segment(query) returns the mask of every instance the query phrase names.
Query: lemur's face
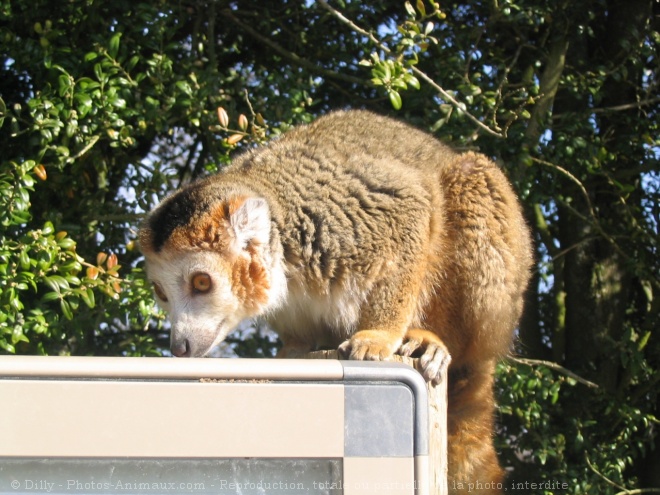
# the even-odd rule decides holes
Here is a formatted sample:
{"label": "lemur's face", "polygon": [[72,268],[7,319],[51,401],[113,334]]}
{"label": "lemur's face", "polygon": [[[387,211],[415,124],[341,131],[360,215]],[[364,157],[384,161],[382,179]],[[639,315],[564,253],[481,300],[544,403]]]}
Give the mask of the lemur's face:
{"label": "lemur's face", "polygon": [[203,251],[182,253],[162,251],[158,256],[147,256],[147,270],[159,305],[167,312],[171,325],[171,350],[173,355],[180,357],[204,357],[217,345],[244,319],[250,316],[247,308],[238,291],[232,287],[233,280],[231,264],[221,256],[212,252]]}
{"label": "lemur's face", "polygon": [[173,355],[181,357],[206,357],[242,320],[262,314],[277,298],[278,287],[272,288],[272,274],[265,264],[270,230],[269,208],[264,200],[257,198],[236,197],[196,211],[186,203],[196,199],[184,190],[163,202],[148,218],[140,232],[140,246],[145,255],[147,274],[159,303],[168,314],[171,325],[171,350]]}

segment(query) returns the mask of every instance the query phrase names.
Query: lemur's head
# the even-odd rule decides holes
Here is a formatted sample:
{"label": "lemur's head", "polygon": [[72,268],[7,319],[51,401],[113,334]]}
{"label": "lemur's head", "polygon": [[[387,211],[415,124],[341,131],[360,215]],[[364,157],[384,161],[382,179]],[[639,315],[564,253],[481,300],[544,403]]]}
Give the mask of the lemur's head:
{"label": "lemur's head", "polygon": [[147,273],[159,303],[167,311],[171,325],[171,350],[173,355],[181,357],[204,357],[231,332],[242,320],[261,314],[274,304],[280,292],[277,281],[280,277],[274,276],[272,258],[268,252],[271,224],[268,204],[265,199],[233,192],[227,195],[217,190],[210,181],[200,181],[172,194],[147,216],[139,232],[139,243],[146,260]]}

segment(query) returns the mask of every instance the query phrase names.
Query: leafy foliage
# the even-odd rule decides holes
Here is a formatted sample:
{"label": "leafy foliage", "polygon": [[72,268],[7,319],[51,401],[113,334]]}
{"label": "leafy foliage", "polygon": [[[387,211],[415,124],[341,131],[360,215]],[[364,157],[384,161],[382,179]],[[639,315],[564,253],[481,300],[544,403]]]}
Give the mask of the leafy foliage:
{"label": "leafy foliage", "polygon": [[[153,301],[135,244],[135,230],[143,213],[177,185],[221,168],[235,154],[334,108],[365,107],[392,114],[428,130],[459,148],[476,148],[502,162],[520,192],[537,242],[538,265],[519,332],[518,352],[526,359],[505,361],[499,370],[501,453],[513,479],[567,483],[560,493],[614,493],[660,485],[655,468],[659,463],[660,367],[658,226],[660,222],[659,57],[658,3],[647,0],[446,2],[391,0],[378,2],[285,0],[274,2],[184,1],[168,2],[0,0],[0,255],[0,349],[6,353],[125,355],[159,355],[167,348],[166,322]],[[253,339],[236,338],[231,345],[239,355],[271,355],[276,345],[260,330]]]}

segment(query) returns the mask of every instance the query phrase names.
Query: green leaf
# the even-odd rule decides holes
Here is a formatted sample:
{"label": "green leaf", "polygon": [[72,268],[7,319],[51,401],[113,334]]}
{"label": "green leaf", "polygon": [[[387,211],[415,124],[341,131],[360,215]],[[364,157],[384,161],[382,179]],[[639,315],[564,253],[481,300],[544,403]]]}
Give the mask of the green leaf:
{"label": "green leaf", "polygon": [[415,10],[410,2],[406,1],[404,5],[407,12],[411,17],[415,17],[416,15],[416,14]]}
{"label": "green leaf", "polygon": [[24,175],[22,178],[23,182],[27,188],[32,188],[35,182],[32,176],[28,175]]}
{"label": "green leaf", "polygon": [[95,89],[100,87],[100,83],[88,77],[83,77],[77,80],[77,85],[82,89],[88,91]]}
{"label": "green leaf", "polygon": [[66,319],[70,321],[73,319],[73,312],[71,308],[71,306],[67,300],[61,298],[60,303],[60,307],[63,314]]}
{"label": "green leaf", "polygon": [[391,79],[392,75],[391,67],[391,63],[387,63],[390,62],[389,60],[382,64],[381,65],[381,66],[384,72],[384,78],[387,79]]}
{"label": "green leaf", "polygon": [[10,295],[10,306],[13,310],[17,312],[21,312],[24,308],[24,304],[22,303],[15,290],[13,289],[9,289],[11,290],[7,291]]}
{"label": "green leaf", "polygon": [[57,241],[58,246],[64,250],[68,250],[76,246],[76,241],[68,237],[61,238],[63,239]]}
{"label": "green leaf", "polygon": [[403,79],[398,78],[393,80],[392,79],[391,85],[394,89],[395,88],[406,90],[407,89],[407,85]]}
{"label": "green leaf", "polygon": [[384,79],[386,78],[386,72],[381,63],[379,63],[371,69],[371,74],[373,78]]}
{"label": "green leaf", "polygon": [[125,65],[125,70],[128,72],[132,70],[137,64],[140,60],[140,56],[134,55]]}
{"label": "green leaf", "polygon": [[62,74],[58,76],[58,81],[59,95],[62,96],[66,95],[69,90],[71,89],[72,85],[71,79],[68,75]]}
{"label": "green leaf", "polygon": [[112,101],[112,105],[117,108],[121,109],[125,109],[127,105],[126,100],[122,98],[117,98]]}
{"label": "green leaf", "polygon": [[11,215],[12,223],[16,225],[22,225],[27,223],[31,220],[32,216],[30,212],[21,210],[15,210]]}
{"label": "green leaf", "polygon": [[64,146],[57,146],[55,150],[57,154],[65,158],[69,156],[70,154],[70,152],[68,148]]}
{"label": "green leaf", "polygon": [[0,339],[0,348],[1,348],[11,354],[15,354],[15,347],[7,342],[3,339]]}
{"label": "green leaf", "polygon": [[395,110],[399,110],[402,106],[402,100],[400,94],[395,90],[391,90],[388,92],[388,96],[392,105],[392,106]]}
{"label": "green leaf", "polygon": [[70,287],[68,281],[64,277],[57,275],[53,275],[48,277],[44,277],[44,281],[56,292],[60,292],[61,289],[69,289]]}
{"label": "green leaf", "polygon": [[73,272],[77,273],[82,270],[82,266],[78,261],[74,259],[67,262],[59,266],[59,270],[62,272]]}
{"label": "green leaf", "polygon": [[28,253],[29,249],[30,248],[26,247],[20,252],[19,259],[20,267],[24,270],[28,270],[30,267],[30,261],[31,261]]}
{"label": "green leaf", "polygon": [[118,53],[119,49],[120,40],[122,33],[116,33],[115,35],[111,37],[109,44],[109,48],[108,52],[111,56],[112,58],[116,58]]}
{"label": "green leaf", "polygon": [[81,117],[85,117],[89,113],[92,108],[93,102],[90,96],[84,93],[76,93],[74,98],[78,104],[76,109]]}
{"label": "green leaf", "polygon": [[650,331],[646,331],[639,341],[638,346],[638,350],[641,351],[645,348],[648,342],[651,335],[651,331],[649,330]]}
{"label": "green leaf", "polygon": [[404,79],[408,85],[414,88],[414,89],[419,90],[421,87],[419,80],[413,75],[408,73],[404,77]]}
{"label": "green leaf", "polygon": [[177,81],[175,85],[180,90],[187,95],[191,96],[192,94],[192,90],[188,82],[186,81]]}
{"label": "green leaf", "polygon": [[94,72],[96,77],[99,82],[103,82],[104,80],[104,76],[102,67],[100,63],[98,63],[94,65]]}
{"label": "green leaf", "polygon": [[95,306],[95,298],[94,291],[90,288],[85,289],[87,290],[83,290],[79,293],[84,303],[90,308],[94,308]]}
{"label": "green leaf", "polygon": [[62,297],[60,293],[58,292],[48,292],[42,297],[42,301],[47,302],[49,302],[60,299]]}

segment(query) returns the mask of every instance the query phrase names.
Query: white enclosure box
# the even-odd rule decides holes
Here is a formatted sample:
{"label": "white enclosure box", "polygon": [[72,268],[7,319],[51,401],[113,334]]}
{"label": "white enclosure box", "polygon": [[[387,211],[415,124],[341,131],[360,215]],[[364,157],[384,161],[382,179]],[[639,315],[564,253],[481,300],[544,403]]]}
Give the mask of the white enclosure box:
{"label": "white enclosure box", "polygon": [[208,359],[41,357],[0,356],[0,495],[49,494],[120,494],[124,495],[237,494],[419,495],[429,493],[427,392],[423,378],[411,368],[403,364],[324,360]]}

